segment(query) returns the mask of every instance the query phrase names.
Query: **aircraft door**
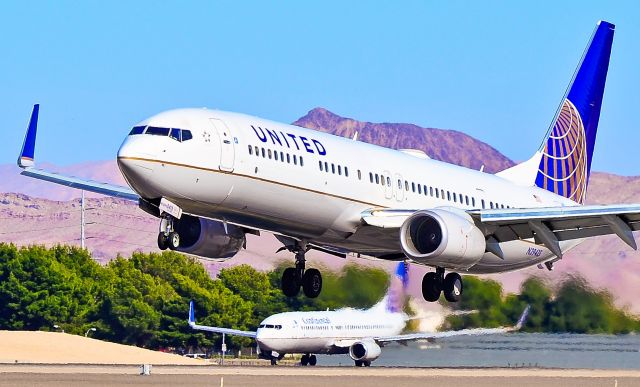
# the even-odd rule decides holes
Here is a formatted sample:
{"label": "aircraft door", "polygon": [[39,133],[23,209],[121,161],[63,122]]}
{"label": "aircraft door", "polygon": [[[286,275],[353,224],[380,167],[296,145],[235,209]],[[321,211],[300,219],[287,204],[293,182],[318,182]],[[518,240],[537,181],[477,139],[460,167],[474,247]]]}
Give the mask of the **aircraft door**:
{"label": "aircraft door", "polygon": [[220,170],[232,172],[234,168],[235,148],[234,139],[228,126],[222,121],[218,119],[210,118],[210,121],[217,133],[220,145]]}
{"label": "aircraft door", "polygon": [[404,184],[402,176],[400,174],[396,173],[394,176],[392,184],[395,194],[396,200],[401,203],[404,199],[404,188],[403,184]]}
{"label": "aircraft door", "polygon": [[388,199],[392,199],[393,197],[393,187],[392,174],[388,171],[384,171],[382,178],[384,179],[385,191],[385,198]]}

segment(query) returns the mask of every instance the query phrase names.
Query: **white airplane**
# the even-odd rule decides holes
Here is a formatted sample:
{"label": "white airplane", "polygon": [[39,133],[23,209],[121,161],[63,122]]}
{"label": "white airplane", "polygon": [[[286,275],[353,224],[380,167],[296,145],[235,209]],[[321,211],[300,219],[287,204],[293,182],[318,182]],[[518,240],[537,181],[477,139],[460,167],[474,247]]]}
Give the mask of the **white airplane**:
{"label": "white airplane", "polygon": [[381,347],[389,343],[396,342],[404,343],[417,340],[433,340],[458,336],[475,336],[505,333],[521,329],[531,308],[527,306],[514,327],[466,329],[455,331],[401,334],[409,318],[402,310],[408,277],[406,263],[400,262],[385,297],[370,309],[362,310],[348,308],[332,311],[287,312],[276,314],[268,317],[260,323],[256,331],[245,331],[226,328],[196,325],[193,301],[190,302],[189,317],[188,323],[193,329],[217,333],[250,337],[256,340],[259,357],[271,360],[272,366],[286,354],[302,354],[301,365],[316,365],[317,359],[315,354],[348,354],[354,361],[356,366],[368,366],[381,355]]}
{"label": "white airplane", "polygon": [[576,72],[541,145],[531,159],[494,175],[430,159],[423,153],[413,150],[394,150],[312,130],[241,114],[205,109],[180,109],[163,112],[134,125],[117,152],[117,163],[130,188],[94,182],[37,169],[33,164],[39,105],[34,108],[18,163],[24,175],[80,189],[137,201],[141,209],[160,218],[159,249],[168,248],[208,258],[231,257],[245,245],[245,233],[272,232],[295,257],[295,266],[283,271],[282,290],[288,297],[297,295],[301,287],[307,297],[317,297],[322,287],[322,276],[317,269],[305,269],[305,253],[311,248],[342,256],[350,252],[390,260],[406,260],[436,268],[423,277],[422,292],[427,301],[437,301],[442,293],[449,302],[458,301],[463,291],[460,273],[498,273],[543,264],[549,269],[569,250],[588,237],[615,233],[632,248],[637,249],[632,231],[640,229],[640,205],[584,205],[614,31],[613,24],[599,21]]}

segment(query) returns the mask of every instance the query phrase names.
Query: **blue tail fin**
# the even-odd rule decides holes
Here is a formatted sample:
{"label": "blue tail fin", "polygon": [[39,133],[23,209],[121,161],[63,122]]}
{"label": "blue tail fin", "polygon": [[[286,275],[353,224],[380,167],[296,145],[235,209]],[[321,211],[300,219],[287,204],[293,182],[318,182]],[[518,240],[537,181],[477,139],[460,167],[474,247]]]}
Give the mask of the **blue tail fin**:
{"label": "blue tail fin", "polygon": [[600,20],[565,96],[556,114],[554,121],[540,150],[541,156],[535,181],[536,186],[572,200],[580,204],[584,203],[591,165],[604,90],[615,27],[613,24]]}
{"label": "blue tail fin", "polygon": [[195,324],[195,316],[194,307],[194,303],[191,299],[189,306],[189,317],[188,321],[189,325],[191,325]]}
{"label": "blue tail fin", "polygon": [[392,313],[400,313],[403,309],[405,296],[408,283],[408,273],[409,265],[404,262],[400,262],[397,267],[394,276],[392,276],[386,297],[386,311]]}

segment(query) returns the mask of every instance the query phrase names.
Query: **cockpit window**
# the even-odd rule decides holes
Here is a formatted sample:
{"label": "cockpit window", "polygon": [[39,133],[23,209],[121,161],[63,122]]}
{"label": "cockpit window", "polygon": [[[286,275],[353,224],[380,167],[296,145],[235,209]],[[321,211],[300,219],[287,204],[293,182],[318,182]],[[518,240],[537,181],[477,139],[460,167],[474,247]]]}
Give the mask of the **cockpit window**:
{"label": "cockpit window", "polygon": [[191,132],[192,131],[175,128],[166,128],[151,126],[135,126],[128,135],[146,134],[149,135],[164,136],[168,136],[173,139],[180,142],[190,140],[194,137]]}
{"label": "cockpit window", "polygon": [[259,328],[263,328],[266,326],[264,324],[260,324],[259,327]]}
{"label": "cockpit window", "polygon": [[274,327],[274,325],[268,324],[267,325],[266,323],[265,328],[269,328],[273,329]]}
{"label": "cockpit window", "polygon": [[150,126],[146,130],[145,134],[152,135],[164,136],[168,136],[170,131],[169,128],[154,127]]}
{"label": "cockpit window", "polygon": [[135,126],[137,127],[133,127],[129,134],[130,135],[138,135],[143,133],[145,128],[145,126]]}
{"label": "cockpit window", "polygon": [[275,325],[275,329],[279,329],[278,330],[282,328],[282,325]]}
{"label": "cockpit window", "polygon": [[178,141],[181,141],[181,131],[180,129],[172,128],[169,135],[172,138]]}

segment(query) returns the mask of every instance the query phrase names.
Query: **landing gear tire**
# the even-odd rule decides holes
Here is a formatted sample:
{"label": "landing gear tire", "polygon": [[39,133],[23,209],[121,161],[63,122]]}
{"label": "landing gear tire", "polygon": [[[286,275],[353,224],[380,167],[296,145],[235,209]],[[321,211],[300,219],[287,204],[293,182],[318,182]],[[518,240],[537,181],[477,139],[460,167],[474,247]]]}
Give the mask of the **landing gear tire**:
{"label": "landing gear tire", "polygon": [[160,233],[159,232],[157,241],[159,249],[164,251],[165,250],[169,247],[169,244],[167,236],[163,233]]}
{"label": "landing gear tire", "polygon": [[426,301],[430,302],[434,302],[438,300],[440,296],[442,290],[441,281],[436,272],[430,272],[425,274],[423,278],[422,285],[422,291],[423,297]]}
{"label": "landing gear tire", "polygon": [[180,244],[180,237],[178,233],[174,231],[175,232],[170,232],[167,237],[168,241],[168,247],[172,250],[177,250]]}
{"label": "landing gear tire", "polygon": [[363,361],[363,366],[366,367],[370,367],[371,365],[371,361]]}
{"label": "landing gear tire", "polygon": [[358,367],[362,367],[364,363],[362,362],[364,361],[359,360],[355,360],[355,366]]}
{"label": "landing gear tire", "polygon": [[320,272],[316,269],[309,269],[305,271],[302,280],[302,285],[304,294],[309,298],[316,298],[320,294],[322,287],[322,277]]}
{"label": "landing gear tire", "polygon": [[315,355],[310,355],[308,361],[309,359],[309,365],[311,366],[315,366],[317,363],[317,359]]}
{"label": "landing gear tire", "polygon": [[301,360],[300,362],[301,366],[307,366],[309,364],[309,360],[310,356],[305,354],[306,355],[302,355]]}
{"label": "landing gear tire", "polygon": [[443,287],[443,292],[446,300],[450,302],[457,302],[460,300],[463,290],[463,284],[461,276],[457,273],[448,273],[444,280]]}
{"label": "landing gear tire", "polygon": [[291,267],[285,269],[282,275],[281,284],[281,288],[284,295],[288,297],[294,297],[298,295],[300,288],[300,286],[296,278],[296,269]]}
{"label": "landing gear tire", "polygon": [[271,358],[270,360],[270,364],[273,366],[277,365],[277,359],[275,358]]}

